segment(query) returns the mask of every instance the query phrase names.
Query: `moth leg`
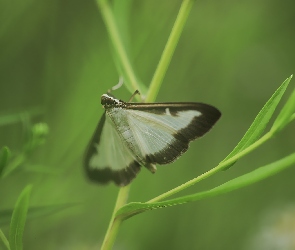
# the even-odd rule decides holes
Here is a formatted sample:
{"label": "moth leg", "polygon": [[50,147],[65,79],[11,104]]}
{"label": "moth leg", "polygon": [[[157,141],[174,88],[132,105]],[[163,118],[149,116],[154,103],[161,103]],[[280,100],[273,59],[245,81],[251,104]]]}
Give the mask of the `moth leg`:
{"label": "moth leg", "polygon": [[140,95],[140,93],[137,89],[132,95],[128,102],[131,102],[132,100],[137,94]]}
{"label": "moth leg", "polygon": [[146,162],[145,166],[151,173],[155,173],[157,169],[155,164],[147,163]]}
{"label": "moth leg", "polygon": [[121,76],[120,76],[118,84],[117,84],[107,91],[107,93],[112,93],[110,92],[118,89],[123,85],[124,81],[123,77]]}

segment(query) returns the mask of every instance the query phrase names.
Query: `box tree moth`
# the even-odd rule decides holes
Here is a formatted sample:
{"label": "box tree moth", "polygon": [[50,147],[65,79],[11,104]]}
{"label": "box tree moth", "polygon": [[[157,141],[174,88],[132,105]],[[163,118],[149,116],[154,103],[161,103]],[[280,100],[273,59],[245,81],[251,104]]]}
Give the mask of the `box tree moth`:
{"label": "box tree moth", "polygon": [[[170,163],[174,161],[187,151],[190,142],[202,136],[209,131],[221,116],[220,111],[214,107],[208,104],[192,102],[143,103],[125,102],[116,98],[109,93],[101,95],[101,103],[105,110],[102,116],[86,152],[85,163],[86,172],[89,178],[94,181],[102,184],[111,181],[120,186],[124,186],[130,183],[136,176],[140,170],[141,166],[145,166],[150,172],[155,173],[157,164],[161,165]],[[137,90],[132,97],[139,92]]]}

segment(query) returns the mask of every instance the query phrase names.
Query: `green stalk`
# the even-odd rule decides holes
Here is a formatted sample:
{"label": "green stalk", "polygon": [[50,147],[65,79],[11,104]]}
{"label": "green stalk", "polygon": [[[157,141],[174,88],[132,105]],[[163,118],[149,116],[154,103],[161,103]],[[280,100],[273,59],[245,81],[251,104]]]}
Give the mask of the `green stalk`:
{"label": "green stalk", "polygon": [[155,72],[149,88],[146,99],[146,102],[154,102],[158,93],[170,62],[181,34],[186,21],[194,2],[193,0],[183,0],[181,7],[167,42],[161,57]]}
{"label": "green stalk", "polygon": [[120,35],[113,12],[109,3],[107,0],[96,0],[97,3],[99,7],[107,29],[111,41],[120,61],[124,71],[129,79],[129,81],[132,85],[133,91],[137,89],[141,92],[142,91],[139,85],[138,86],[138,81],[132,67],[126,51],[124,47],[123,42],[120,36]]}
{"label": "green stalk", "polygon": [[[193,0],[184,0],[182,4],[178,15],[158,65],[151,83],[147,96],[146,101],[151,101],[155,100],[168,67],[182,31],[193,3]],[[108,0],[96,0],[101,12],[111,40],[121,62],[123,69],[128,77],[133,88],[141,91],[139,85],[128,57],[118,30],[114,16],[110,6]],[[101,249],[106,250],[111,249],[114,243],[120,226],[122,222],[122,218],[120,217],[115,218],[116,211],[127,202],[127,198],[130,190],[130,185],[129,185],[120,189],[118,195],[115,207],[103,242]]]}
{"label": "green stalk", "polygon": [[103,243],[101,249],[102,250],[112,249],[112,247],[114,244],[119,228],[122,222],[122,219],[118,218],[115,218],[115,215],[118,209],[124,205],[125,205],[127,201],[130,188],[131,185],[130,185],[120,188],[117,199],[115,207],[109,224]]}
{"label": "green stalk", "polygon": [[[132,67],[126,51],[123,44],[116,22],[113,12],[108,1],[106,0],[97,0],[98,7],[99,7],[111,40],[114,48],[117,54],[123,68],[131,84],[133,89],[138,89],[140,92],[141,90]],[[125,204],[126,204],[130,188],[130,185],[126,186],[127,187],[120,188],[117,198],[116,204],[103,242],[101,249],[103,250],[107,249],[111,249],[115,241],[120,225],[122,221],[121,219],[116,219],[115,214],[118,209]]]}

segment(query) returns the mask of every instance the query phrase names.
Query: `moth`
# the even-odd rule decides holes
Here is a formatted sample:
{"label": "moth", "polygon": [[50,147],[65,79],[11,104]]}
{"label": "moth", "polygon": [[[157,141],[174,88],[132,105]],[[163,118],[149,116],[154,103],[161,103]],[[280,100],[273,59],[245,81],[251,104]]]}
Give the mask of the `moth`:
{"label": "moth", "polygon": [[[156,164],[162,165],[173,162],[188,150],[189,143],[207,133],[218,120],[221,115],[220,111],[216,108],[208,104],[193,102],[142,103],[126,102],[116,98],[109,93],[101,95],[101,103],[105,110],[103,114],[87,149],[84,163],[87,175],[92,181],[104,184],[112,181],[119,186],[124,186],[130,183],[136,176],[140,170],[141,166],[145,166],[150,172],[156,173]],[[132,97],[139,92],[137,90]]]}

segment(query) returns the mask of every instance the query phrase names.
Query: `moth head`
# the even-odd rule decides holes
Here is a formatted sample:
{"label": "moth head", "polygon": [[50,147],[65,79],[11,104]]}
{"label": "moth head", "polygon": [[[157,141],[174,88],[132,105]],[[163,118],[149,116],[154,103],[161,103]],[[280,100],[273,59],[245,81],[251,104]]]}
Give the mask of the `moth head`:
{"label": "moth head", "polygon": [[123,103],[124,102],[113,97],[108,94],[103,94],[101,97],[101,103],[105,109],[107,107],[122,106]]}

